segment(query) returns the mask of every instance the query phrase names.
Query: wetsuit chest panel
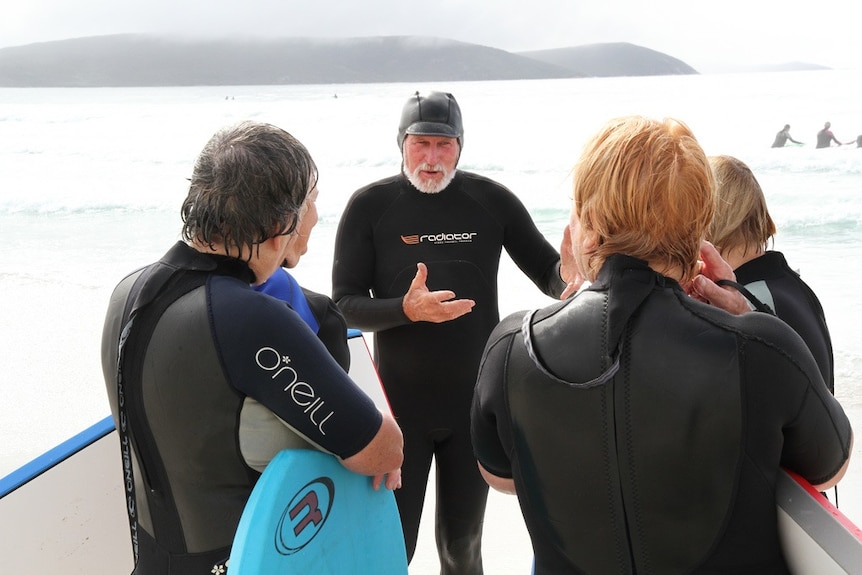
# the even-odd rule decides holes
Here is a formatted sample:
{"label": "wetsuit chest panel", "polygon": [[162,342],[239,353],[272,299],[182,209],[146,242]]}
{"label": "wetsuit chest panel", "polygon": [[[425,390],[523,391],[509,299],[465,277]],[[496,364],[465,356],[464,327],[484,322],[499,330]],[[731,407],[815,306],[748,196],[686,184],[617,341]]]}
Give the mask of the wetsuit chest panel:
{"label": "wetsuit chest panel", "polygon": [[430,289],[451,289],[460,297],[474,298],[496,289],[496,277],[503,240],[503,229],[501,223],[461,189],[448,189],[438,194],[423,194],[406,186],[377,222],[374,229],[374,253],[386,255],[376,262],[374,293],[375,297],[399,297],[406,292],[416,272],[416,262],[425,262],[429,269],[427,284]]}
{"label": "wetsuit chest panel", "polygon": [[[460,175],[447,190],[436,194],[421,194],[401,178],[376,190],[356,208],[374,215],[372,233],[375,258],[372,292],[375,297],[401,297],[408,289],[416,273],[416,262],[424,262],[428,269],[427,285],[430,290],[452,290],[458,298],[472,299],[477,302],[471,313],[450,322],[435,324],[420,322],[378,332],[375,337],[378,347],[387,351],[379,366],[381,376],[388,386],[403,380],[421,386],[423,380],[445,386],[464,397],[448,397],[449,401],[470,400],[469,394],[487,336],[499,320],[497,293],[497,274],[504,241],[505,228],[502,216],[488,211],[486,204],[473,197],[497,193],[497,186],[480,181],[470,181],[471,191],[460,188],[460,183],[466,176]],[[500,194],[500,202],[507,201],[508,196]],[[436,397],[450,393],[442,390]],[[368,212],[371,205],[376,211]]]}

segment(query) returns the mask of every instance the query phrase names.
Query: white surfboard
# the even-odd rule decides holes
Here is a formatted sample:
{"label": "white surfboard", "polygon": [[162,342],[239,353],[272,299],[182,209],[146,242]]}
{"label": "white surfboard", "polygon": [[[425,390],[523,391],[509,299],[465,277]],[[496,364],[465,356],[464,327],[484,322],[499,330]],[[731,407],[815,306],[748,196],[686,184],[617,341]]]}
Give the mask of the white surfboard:
{"label": "white surfboard", "polygon": [[862,530],[854,524],[825,497],[800,476],[792,472],[783,470],[779,475],[777,485],[777,502],[779,533],[787,562],[792,573],[802,575],[862,574]]}
{"label": "white surfboard", "polygon": [[133,563],[119,457],[120,449],[112,418],[108,416],[0,480],[0,554],[5,572],[27,574],[65,573],[70,574],[131,573]]}

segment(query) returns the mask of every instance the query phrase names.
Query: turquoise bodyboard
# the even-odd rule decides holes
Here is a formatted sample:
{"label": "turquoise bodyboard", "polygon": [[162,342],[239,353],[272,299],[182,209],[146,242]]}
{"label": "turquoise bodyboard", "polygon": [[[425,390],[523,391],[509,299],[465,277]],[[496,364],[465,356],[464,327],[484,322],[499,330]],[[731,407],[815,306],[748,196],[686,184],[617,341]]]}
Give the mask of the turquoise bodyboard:
{"label": "turquoise bodyboard", "polygon": [[405,547],[399,515],[393,493],[384,486],[375,491],[372,487],[372,478],[354,473],[344,468],[334,456],[321,452],[309,450],[283,450],[270,462],[254,488],[240,520],[233,544],[228,570],[230,575],[296,574],[335,575],[380,573],[390,575],[406,575],[408,571]]}

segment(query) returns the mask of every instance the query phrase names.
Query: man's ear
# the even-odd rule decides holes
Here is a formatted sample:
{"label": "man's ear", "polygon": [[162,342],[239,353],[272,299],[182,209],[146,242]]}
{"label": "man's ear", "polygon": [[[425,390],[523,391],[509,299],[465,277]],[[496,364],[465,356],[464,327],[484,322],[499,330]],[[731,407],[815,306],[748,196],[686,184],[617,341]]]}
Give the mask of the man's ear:
{"label": "man's ear", "polygon": [[294,240],[297,230],[295,230],[289,234],[285,234],[279,235],[273,237],[268,240],[273,242],[272,247],[273,247],[280,252],[284,250],[285,246],[289,243]]}

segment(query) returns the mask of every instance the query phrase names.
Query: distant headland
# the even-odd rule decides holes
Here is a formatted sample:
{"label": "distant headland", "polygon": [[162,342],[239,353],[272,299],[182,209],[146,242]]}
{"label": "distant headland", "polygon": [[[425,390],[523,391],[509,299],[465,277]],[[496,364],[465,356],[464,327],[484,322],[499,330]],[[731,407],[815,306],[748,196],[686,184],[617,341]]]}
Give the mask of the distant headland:
{"label": "distant headland", "polygon": [[480,45],[433,37],[389,36],[335,39],[290,38],[276,39],[186,39],[148,35],[124,34],[61,40],[0,49],[0,87],[148,87],[171,86],[324,84],[540,79],[593,77],[698,74],[696,70],[681,60],[660,52],[628,43],[605,43],[517,53]]}
{"label": "distant headland", "polygon": [[696,70],[682,61],[662,53],[630,44],[600,44],[534,52],[514,53],[494,48],[440,38],[403,36],[332,39],[290,38],[265,40],[247,39],[196,40],[130,34],[69,39],[0,49],[0,87],[93,87],[320,84],[539,79],[614,76],[697,74]]}

